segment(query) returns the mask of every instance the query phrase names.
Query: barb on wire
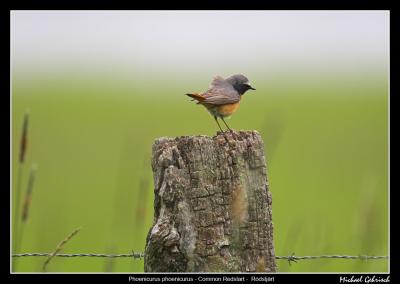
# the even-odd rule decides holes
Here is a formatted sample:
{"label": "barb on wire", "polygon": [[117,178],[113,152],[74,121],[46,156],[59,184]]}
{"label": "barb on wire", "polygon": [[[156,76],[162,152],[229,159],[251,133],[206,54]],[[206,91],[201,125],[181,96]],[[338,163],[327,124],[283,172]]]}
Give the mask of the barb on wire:
{"label": "barb on wire", "polygon": [[293,252],[290,256],[285,257],[281,257],[277,256],[276,259],[287,259],[290,266],[291,266],[291,262],[297,262],[298,260],[294,254]]}

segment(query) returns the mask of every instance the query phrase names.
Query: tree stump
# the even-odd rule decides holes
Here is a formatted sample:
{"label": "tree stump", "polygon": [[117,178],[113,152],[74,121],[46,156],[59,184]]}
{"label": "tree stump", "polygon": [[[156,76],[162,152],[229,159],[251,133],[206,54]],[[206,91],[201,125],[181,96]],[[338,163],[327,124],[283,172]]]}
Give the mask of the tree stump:
{"label": "tree stump", "polygon": [[263,142],[258,131],[239,131],[241,132],[219,133],[215,137],[202,136],[185,136],[174,138],[158,138],[153,145],[152,167],[154,178],[154,223],[147,236],[144,263],[144,271],[149,272],[244,272],[264,271],[271,272],[276,271],[271,210],[272,201],[267,179]]}

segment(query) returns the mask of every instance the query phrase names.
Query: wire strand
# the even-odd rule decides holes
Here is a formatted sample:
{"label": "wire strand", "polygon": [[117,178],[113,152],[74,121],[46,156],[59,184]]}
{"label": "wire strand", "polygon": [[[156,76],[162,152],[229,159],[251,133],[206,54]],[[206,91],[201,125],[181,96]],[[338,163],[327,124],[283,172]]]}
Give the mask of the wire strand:
{"label": "wire strand", "polygon": [[[359,256],[351,255],[325,255],[303,256],[296,256],[293,254],[288,256],[275,256],[275,259],[280,260],[296,261],[301,260],[329,259],[353,259],[368,260],[389,259],[389,256],[357,255]],[[138,252],[131,252],[133,253],[117,254],[91,253],[87,253],[57,254],[53,255],[56,257],[87,257],[110,258],[129,258],[140,259],[144,257],[144,253]],[[51,255],[51,253],[21,253],[17,254],[13,254],[12,257],[43,257]]]}
{"label": "wire strand", "polygon": [[[140,258],[144,257],[144,253],[139,253],[133,252],[135,253],[125,254],[111,254],[91,253],[84,253],[64,254],[55,254],[54,257],[95,257],[112,258],[127,257]],[[40,257],[49,256],[52,254],[50,253],[21,253],[19,254],[13,254],[12,257]]]}

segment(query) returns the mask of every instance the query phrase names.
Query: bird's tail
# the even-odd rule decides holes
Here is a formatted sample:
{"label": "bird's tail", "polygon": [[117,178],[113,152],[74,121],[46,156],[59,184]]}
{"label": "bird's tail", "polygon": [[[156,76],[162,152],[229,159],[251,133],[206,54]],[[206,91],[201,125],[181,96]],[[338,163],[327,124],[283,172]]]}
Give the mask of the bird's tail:
{"label": "bird's tail", "polygon": [[198,101],[198,103],[199,103],[205,100],[205,99],[202,95],[194,93],[192,94],[185,94],[188,96],[192,98],[192,102],[194,100]]}

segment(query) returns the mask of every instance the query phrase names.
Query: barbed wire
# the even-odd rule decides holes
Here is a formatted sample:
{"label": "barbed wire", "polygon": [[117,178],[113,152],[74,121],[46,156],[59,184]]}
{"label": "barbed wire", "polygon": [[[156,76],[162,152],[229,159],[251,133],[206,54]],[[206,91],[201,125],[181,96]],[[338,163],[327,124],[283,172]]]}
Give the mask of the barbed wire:
{"label": "barbed wire", "polygon": [[289,256],[276,256],[275,259],[280,260],[287,260],[291,265],[291,262],[296,262],[299,260],[306,260],[325,259],[353,259],[368,260],[389,259],[389,256],[382,256],[364,255],[360,255],[356,256],[352,255],[327,255],[307,256],[296,256],[293,254]]}
{"label": "barbed wire", "polygon": [[[290,263],[292,262],[296,262],[300,260],[305,260],[328,259],[351,259],[370,260],[389,259],[389,256],[360,255],[357,256],[353,255],[319,255],[301,256],[297,256],[293,254],[288,256],[275,256],[275,259],[280,260],[286,260]],[[65,257],[69,258],[80,257],[86,257],[109,258],[127,258],[140,259],[144,257],[144,253],[140,252],[131,252],[133,253],[117,254],[89,253],[55,254],[54,257]],[[18,254],[13,254],[12,257],[41,257],[50,256],[52,253],[22,253]]]}
{"label": "barbed wire", "polygon": [[[135,259],[139,259],[144,257],[144,254],[139,252],[131,252],[133,253],[125,254],[112,254],[92,253],[84,253],[64,254],[56,254],[53,256],[58,257],[72,257],[70,258],[77,257],[92,257],[109,258],[113,258],[130,257]],[[42,257],[51,255],[51,253],[22,253],[18,254],[13,254],[12,257]]]}

